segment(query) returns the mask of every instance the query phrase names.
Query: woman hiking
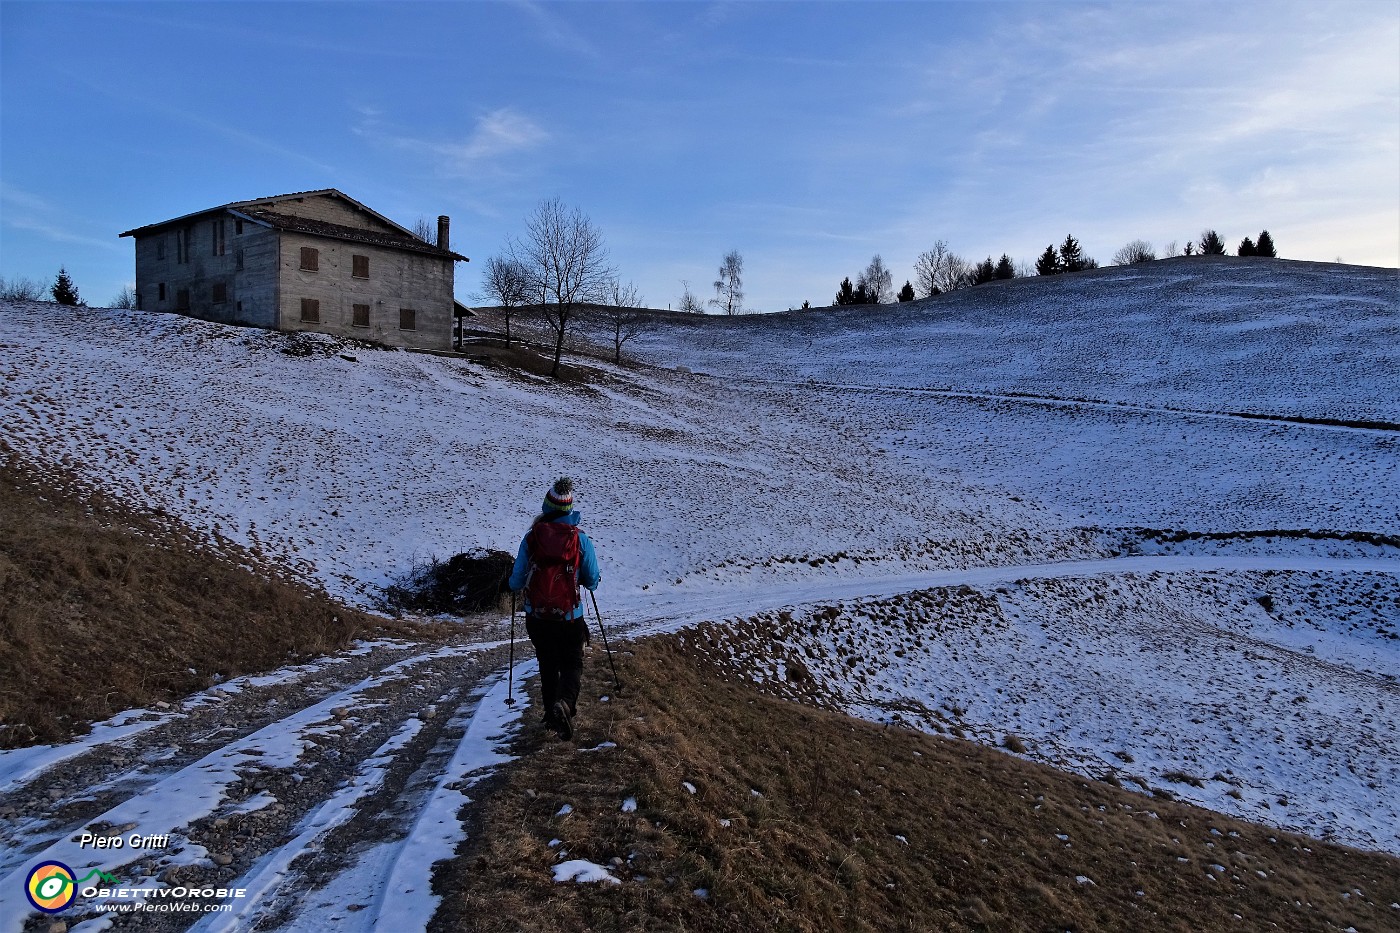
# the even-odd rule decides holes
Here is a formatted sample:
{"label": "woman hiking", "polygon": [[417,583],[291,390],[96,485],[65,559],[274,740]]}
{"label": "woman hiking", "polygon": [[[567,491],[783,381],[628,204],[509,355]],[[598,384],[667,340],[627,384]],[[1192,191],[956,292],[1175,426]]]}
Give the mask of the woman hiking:
{"label": "woman hiking", "polygon": [[574,509],[573,482],[563,476],[546,492],[542,510],[521,542],[509,582],[512,592],[525,591],[526,631],[537,653],[545,714],[543,722],[565,739],[572,738],[583,664],[583,647],[588,637],[579,586],[595,590],[602,579],[592,540],[578,528],[581,514]]}

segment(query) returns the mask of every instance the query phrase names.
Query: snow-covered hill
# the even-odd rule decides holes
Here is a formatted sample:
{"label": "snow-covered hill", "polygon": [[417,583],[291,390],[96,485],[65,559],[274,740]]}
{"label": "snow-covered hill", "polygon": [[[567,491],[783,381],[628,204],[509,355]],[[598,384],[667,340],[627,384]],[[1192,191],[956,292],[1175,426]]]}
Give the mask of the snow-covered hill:
{"label": "snow-covered hill", "polygon": [[168,315],[36,305],[0,306],[0,409],[6,441],[33,459],[60,463],[129,499],[254,548],[347,599],[361,602],[416,561],[483,545],[512,551],[550,479],[570,473],[604,564],[603,611],[636,632],[707,620],[748,620],[716,642],[744,673],[786,690],[789,659],[801,659],[812,679],[801,689],[866,716],[904,718],[999,743],[1014,733],[1031,755],[1097,776],[1107,769],[1229,812],[1399,853],[1400,687],[1400,444],[1400,303],[1394,271],[1299,263],[1174,262],[977,289],[905,308],[674,322],[637,340],[650,368],[590,364],[587,385],[560,385],[452,359],[225,327]]}

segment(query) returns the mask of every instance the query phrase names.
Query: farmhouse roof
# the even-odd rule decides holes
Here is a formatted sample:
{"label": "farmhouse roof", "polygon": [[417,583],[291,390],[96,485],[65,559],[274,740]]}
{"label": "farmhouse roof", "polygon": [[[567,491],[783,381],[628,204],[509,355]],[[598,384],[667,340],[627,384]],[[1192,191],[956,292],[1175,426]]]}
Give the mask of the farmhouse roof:
{"label": "farmhouse roof", "polygon": [[[136,236],[212,214],[227,212],[267,227],[392,248],[461,261],[469,261],[468,257],[449,250],[443,250],[421,239],[405,228],[334,188],[328,188],[229,203],[123,232],[120,236]],[[276,209],[284,202],[317,196],[329,196],[343,200],[389,226],[393,230],[374,230],[348,226],[302,217]]]}

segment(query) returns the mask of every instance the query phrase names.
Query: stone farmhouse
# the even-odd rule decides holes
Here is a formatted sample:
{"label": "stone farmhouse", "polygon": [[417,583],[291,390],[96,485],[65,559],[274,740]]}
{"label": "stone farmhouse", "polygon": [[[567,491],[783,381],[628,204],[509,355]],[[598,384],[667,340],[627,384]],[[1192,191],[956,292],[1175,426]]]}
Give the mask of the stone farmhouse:
{"label": "stone farmhouse", "polygon": [[339,191],[332,188],[231,203],[123,232],[135,240],[137,308],[182,313],[209,320],[286,331],[313,331],[363,339],[398,347],[449,350],[453,344],[454,321],[468,311],[454,300],[454,265],[469,259],[449,249],[449,217],[438,217],[438,245],[433,245]]}

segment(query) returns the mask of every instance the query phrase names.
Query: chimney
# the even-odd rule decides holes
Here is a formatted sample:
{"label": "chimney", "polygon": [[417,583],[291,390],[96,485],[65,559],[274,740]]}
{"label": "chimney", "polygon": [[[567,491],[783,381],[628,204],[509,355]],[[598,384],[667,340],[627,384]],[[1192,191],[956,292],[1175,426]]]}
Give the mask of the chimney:
{"label": "chimney", "polygon": [[438,215],[438,226],[437,245],[439,249],[445,250],[449,250],[449,225],[450,221],[448,215]]}

